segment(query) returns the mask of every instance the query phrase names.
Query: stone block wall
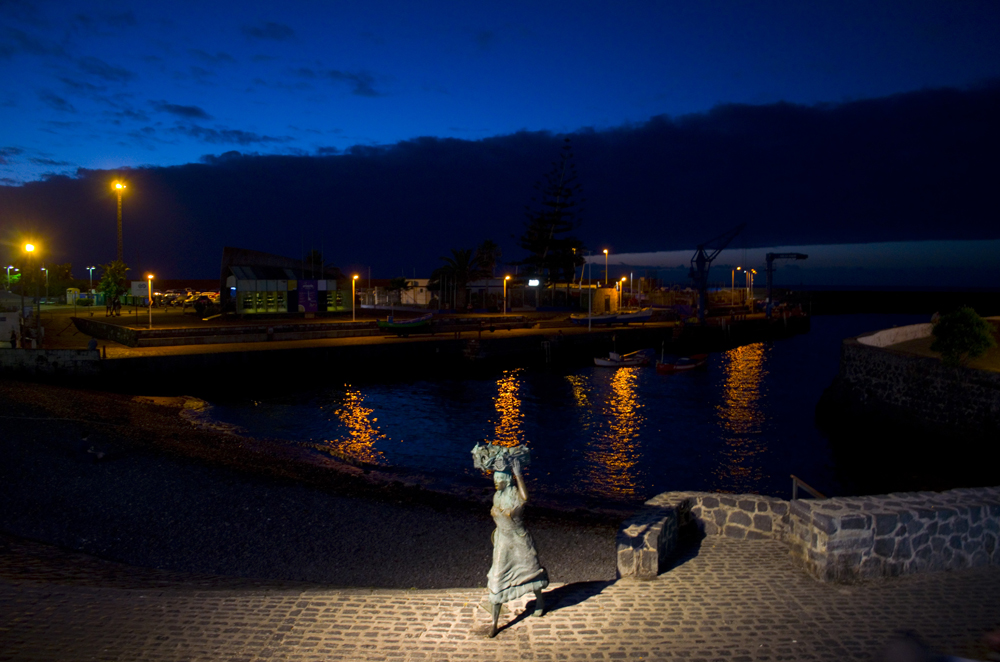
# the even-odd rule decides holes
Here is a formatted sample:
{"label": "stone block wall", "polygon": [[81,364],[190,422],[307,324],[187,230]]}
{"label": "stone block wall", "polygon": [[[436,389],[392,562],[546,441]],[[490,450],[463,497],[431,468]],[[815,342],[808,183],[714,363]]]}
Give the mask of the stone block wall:
{"label": "stone block wall", "polygon": [[677,546],[677,538],[685,526],[695,526],[706,536],[720,536],[744,540],[772,538],[786,542],[791,556],[818,580],[848,582],[868,578],[1000,564],[1000,487],[955,490],[939,493],[928,492],[786,501],[766,496],[687,492],[668,492],[652,498],[634,517],[623,524],[618,535],[618,576],[653,579],[668,563]]}
{"label": "stone block wall", "polygon": [[66,377],[73,378],[98,376],[101,372],[101,362],[99,350],[93,350],[15,349],[0,351],[0,374],[21,378],[56,377]]}
{"label": "stone block wall", "polygon": [[1000,488],[955,489],[941,493],[925,492],[815,500],[799,500],[791,502],[788,540],[791,554],[803,564],[811,574],[824,581],[852,581],[869,578],[988,565],[1000,565]]}

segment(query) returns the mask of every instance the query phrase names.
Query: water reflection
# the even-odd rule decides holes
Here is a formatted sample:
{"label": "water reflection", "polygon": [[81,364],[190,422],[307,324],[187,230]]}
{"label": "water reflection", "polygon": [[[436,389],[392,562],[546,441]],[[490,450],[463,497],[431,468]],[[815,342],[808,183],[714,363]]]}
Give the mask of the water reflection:
{"label": "water reflection", "polygon": [[[643,405],[638,398],[638,368],[622,368],[614,371],[610,379],[610,390],[600,409],[600,414],[604,420],[587,445],[586,462],[587,474],[583,477],[597,492],[618,497],[630,497],[636,495],[637,485],[635,469],[639,459],[638,445],[645,418],[642,412]],[[578,405],[590,407],[590,400],[586,391],[574,384],[574,395]]]}
{"label": "water reflection", "polygon": [[519,393],[521,385],[521,375],[523,368],[505,372],[497,382],[497,394],[493,400],[494,405],[498,418],[495,423],[494,438],[485,441],[495,444],[505,446],[513,446],[526,442],[523,427],[524,414]]}
{"label": "water reflection", "polygon": [[377,428],[378,417],[373,417],[373,409],[364,406],[364,396],[360,391],[347,387],[342,400],[333,410],[333,416],[340,421],[346,436],[338,440],[325,441],[339,453],[364,462],[376,464],[384,464],[385,460],[382,452],[376,448],[377,443],[388,437]]}
{"label": "water reflection", "polygon": [[713,471],[719,491],[742,493],[757,492],[768,475],[764,470],[763,456],[768,449],[762,435],[766,422],[764,403],[766,392],[764,381],[768,373],[765,366],[769,348],[764,342],[732,349],[722,354],[724,377],[722,385],[722,403],[717,406],[718,421],[722,429],[720,434],[721,448],[718,466]]}

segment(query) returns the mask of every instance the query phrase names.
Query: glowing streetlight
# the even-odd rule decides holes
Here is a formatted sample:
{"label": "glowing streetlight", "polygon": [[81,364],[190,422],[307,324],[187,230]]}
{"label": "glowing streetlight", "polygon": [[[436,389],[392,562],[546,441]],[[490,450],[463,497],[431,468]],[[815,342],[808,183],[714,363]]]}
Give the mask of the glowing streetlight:
{"label": "glowing streetlight", "polygon": [[355,286],[357,281],[359,277],[358,275],[353,275],[352,282],[352,321],[356,321],[356,314],[355,291]]}
{"label": "glowing streetlight", "polygon": [[738,271],[742,269],[741,266],[737,266],[736,268],[732,270],[731,289],[731,303],[735,305],[735,271]]}
{"label": "glowing streetlight", "polygon": [[117,180],[112,184],[117,194],[117,261],[123,261],[122,217],[122,194],[127,185]]}
{"label": "glowing streetlight", "polygon": [[[32,252],[35,250],[35,246],[30,243],[26,243],[24,249],[27,255],[26,260],[30,270],[30,260]],[[24,298],[25,278],[20,279],[22,283],[21,292],[21,318],[24,314]],[[27,269],[25,274],[30,273]],[[23,329],[22,334],[23,336]]]}
{"label": "glowing streetlight", "polygon": [[45,299],[48,300],[49,296],[49,272],[47,268],[43,267],[42,266],[41,271],[45,272],[46,291],[46,295]]}
{"label": "glowing streetlight", "polygon": [[148,300],[149,322],[149,329],[152,329],[152,281],[154,277],[152,274],[147,274],[148,288]]}
{"label": "glowing streetlight", "polygon": [[604,249],[603,251],[605,258],[605,283],[609,282],[608,273],[608,249]]}
{"label": "glowing streetlight", "polygon": [[507,282],[512,278],[508,275],[506,275],[503,282],[504,287],[503,294],[503,314],[505,317],[507,310]]}

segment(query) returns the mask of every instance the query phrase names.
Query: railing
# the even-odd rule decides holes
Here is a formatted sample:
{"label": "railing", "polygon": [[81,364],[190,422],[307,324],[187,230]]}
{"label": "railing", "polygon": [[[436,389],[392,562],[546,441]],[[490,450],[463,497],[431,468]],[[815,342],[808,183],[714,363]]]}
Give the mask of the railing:
{"label": "railing", "polygon": [[818,499],[824,499],[829,498],[794,475],[791,475],[792,481],[792,500],[796,500],[798,497],[798,488],[800,487],[809,494]]}

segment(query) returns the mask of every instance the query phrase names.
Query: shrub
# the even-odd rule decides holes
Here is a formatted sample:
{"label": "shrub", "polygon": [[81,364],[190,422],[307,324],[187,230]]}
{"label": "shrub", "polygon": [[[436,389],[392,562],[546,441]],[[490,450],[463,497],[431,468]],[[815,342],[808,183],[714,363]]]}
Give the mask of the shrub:
{"label": "shrub", "polygon": [[991,348],[996,346],[991,325],[982,318],[972,308],[965,306],[940,317],[933,329],[934,340],[931,346],[932,351],[940,352],[944,363],[951,366],[966,365],[968,361],[981,355]]}

